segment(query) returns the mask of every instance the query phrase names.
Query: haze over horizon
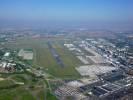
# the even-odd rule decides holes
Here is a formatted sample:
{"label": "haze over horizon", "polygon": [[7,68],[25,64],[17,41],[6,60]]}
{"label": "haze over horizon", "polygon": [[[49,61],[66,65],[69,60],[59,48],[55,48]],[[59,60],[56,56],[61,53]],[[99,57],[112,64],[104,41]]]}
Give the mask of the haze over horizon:
{"label": "haze over horizon", "polygon": [[12,26],[32,26],[36,27],[49,25],[55,26],[60,25],[69,26],[73,25],[89,27],[95,29],[111,29],[113,28],[125,30],[129,30],[133,28],[133,14],[131,9],[133,9],[133,1],[131,0],[20,0],[3,0],[1,1],[0,2],[0,25],[1,27]]}

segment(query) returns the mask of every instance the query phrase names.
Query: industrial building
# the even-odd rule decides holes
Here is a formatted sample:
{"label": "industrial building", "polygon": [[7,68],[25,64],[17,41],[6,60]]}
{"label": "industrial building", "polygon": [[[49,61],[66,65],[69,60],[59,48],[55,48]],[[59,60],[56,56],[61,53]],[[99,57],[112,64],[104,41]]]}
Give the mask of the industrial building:
{"label": "industrial building", "polygon": [[117,69],[116,67],[108,66],[94,65],[83,65],[85,66],[76,67],[76,69],[80,74],[82,76],[87,76],[94,77],[98,77],[96,76],[104,73],[110,72],[114,70],[118,70]]}
{"label": "industrial building", "polygon": [[18,56],[23,58],[25,60],[32,60],[33,58],[33,52],[31,50],[27,50],[21,49],[18,54]]}

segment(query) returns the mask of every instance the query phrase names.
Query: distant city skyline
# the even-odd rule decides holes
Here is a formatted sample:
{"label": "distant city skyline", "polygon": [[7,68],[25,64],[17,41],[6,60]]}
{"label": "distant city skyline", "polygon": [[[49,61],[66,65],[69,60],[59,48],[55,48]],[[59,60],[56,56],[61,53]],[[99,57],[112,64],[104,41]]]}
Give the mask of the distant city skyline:
{"label": "distant city skyline", "polygon": [[30,23],[34,22],[39,23],[39,22],[44,23],[70,23],[68,22],[75,23],[89,24],[91,25],[92,23],[109,25],[110,24],[122,25],[126,27],[132,27],[133,23],[133,15],[132,11],[133,7],[133,0],[1,0],[0,3],[0,22],[6,24],[17,23],[22,22]]}

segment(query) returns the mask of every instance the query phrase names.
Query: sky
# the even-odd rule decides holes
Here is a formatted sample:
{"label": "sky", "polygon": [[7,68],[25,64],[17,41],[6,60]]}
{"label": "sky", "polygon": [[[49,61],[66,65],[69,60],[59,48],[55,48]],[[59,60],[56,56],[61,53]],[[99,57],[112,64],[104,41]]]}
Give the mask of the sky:
{"label": "sky", "polygon": [[5,23],[10,22],[25,21],[25,22],[29,21],[44,22],[71,22],[94,23],[115,23],[120,24],[122,23],[128,25],[132,24],[133,20],[133,10],[132,12],[133,6],[133,0],[0,0],[0,22]]}

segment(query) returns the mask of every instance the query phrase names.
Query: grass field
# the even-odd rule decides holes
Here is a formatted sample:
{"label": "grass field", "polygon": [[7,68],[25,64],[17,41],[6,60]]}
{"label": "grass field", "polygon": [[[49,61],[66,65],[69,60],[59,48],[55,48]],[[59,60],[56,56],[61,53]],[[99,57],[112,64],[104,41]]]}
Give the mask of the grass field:
{"label": "grass field", "polygon": [[[6,75],[6,76],[2,74],[1,77],[5,76],[4,77],[4,80],[1,80],[0,83],[0,100],[45,100],[46,97],[46,100],[56,100],[55,96],[52,95],[47,89],[47,87],[43,79],[39,78],[35,80],[35,79],[36,78],[31,75],[27,73],[22,73],[24,74],[14,74]],[[24,82],[24,84],[22,85],[18,85],[15,87],[12,86],[16,83],[14,82]]]}
{"label": "grass field", "polygon": [[[79,66],[81,63],[71,52],[67,50],[68,49],[64,47],[63,44],[64,41],[60,39],[49,39],[51,40],[45,39],[21,39],[23,40],[18,40],[14,43],[10,43],[6,45],[7,47],[17,49],[25,48],[26,49],[33,49],[34,55],[33,65],[34,67],[38,67],[39,66],[44,68],[45,70],[46,71],[52,75],[56,77],[65,78],[67,77],[71,78],[69,77],[73,78],[77,78],[80,77],[80,76],[76,70],[75,71],[75,67]],[[57,52],[60,56],[65,66],[64,68],[60,67],[56,61],[53,57],[48,47],[47,43],[48,41],[52,42],[53,47],[55,48]]]}
{"label": "grass field", "polygon": [[17,88],[16,88],[8,90],[4,89],[6,90],[1,90],[0,93],[0,100],[35,100],[35,98],[26,90],[21,87]]}
{"label": "grass field", "polygon": [[[5,80],[1,81],[0,82],[0,100],[36,100],[36,99],[33,95],[34,92],[37,92],[35,91],[32,91],[32,93],[29,87],[32,85],[33,82],[32,81],[32,76],[30,76],[26,74],[10,74],[10,75],[5,77]],[[14,83],[15,84],[18,82],[23,82],[26,84],[22,85],[18,85],[14,87]],[[30,81],[29,79],[30,77]]]}

